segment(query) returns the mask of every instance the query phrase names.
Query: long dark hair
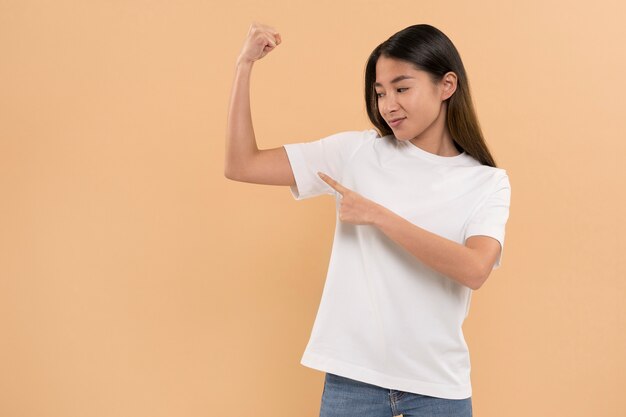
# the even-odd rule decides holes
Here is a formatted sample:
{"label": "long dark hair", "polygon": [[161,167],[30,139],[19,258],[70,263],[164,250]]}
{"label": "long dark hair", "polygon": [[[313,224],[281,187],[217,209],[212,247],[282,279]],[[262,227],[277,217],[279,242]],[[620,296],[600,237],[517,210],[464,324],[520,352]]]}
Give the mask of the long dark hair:
{"label": "long dark hair", "polygon": [[469,83],[463,63],[457,50],[449,38],[437,28],[426,24],[418,24],[406,28],[396,33],[375,48],[368,59],[365,72],[365,99],[368,116],[370,120],[376,128],[381,136],[393,135],[392,131],[380,114],[377,97],[374,87],[376,80],[376,64],[380,56],[405,61],[413,65],[419,70],[427,71],[434,83],[438,81],[448,72],[453,71],[457,76],[457,89],[448,99],[446,123],[458,152],[464,151],[484,165],[497,166],[486,144],[475,112],[470,93]]}

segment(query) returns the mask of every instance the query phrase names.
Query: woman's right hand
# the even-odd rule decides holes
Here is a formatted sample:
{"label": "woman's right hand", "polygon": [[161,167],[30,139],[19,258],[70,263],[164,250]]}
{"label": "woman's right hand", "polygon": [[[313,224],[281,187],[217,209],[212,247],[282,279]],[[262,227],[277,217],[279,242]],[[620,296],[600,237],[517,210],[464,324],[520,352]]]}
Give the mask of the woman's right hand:
{"label": "woman's right hand", "polygon": [[238,58],[238,61],[249,62],[253,62],[262,58],[275,48],[282,41],[280,35],[273,27],[258,23],[253,22],[250,27],[241,52]]}

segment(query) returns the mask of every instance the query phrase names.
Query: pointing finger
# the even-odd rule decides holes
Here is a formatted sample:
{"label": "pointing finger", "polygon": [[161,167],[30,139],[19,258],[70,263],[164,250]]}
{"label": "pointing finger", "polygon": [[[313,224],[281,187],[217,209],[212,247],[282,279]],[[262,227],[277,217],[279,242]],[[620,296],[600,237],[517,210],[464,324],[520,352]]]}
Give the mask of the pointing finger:
{"label": "pointing finger", "polygon": [[320,172],[318,172],[318,174],[322,180],[342,195],[347,191],[349,190],[332,178]]}

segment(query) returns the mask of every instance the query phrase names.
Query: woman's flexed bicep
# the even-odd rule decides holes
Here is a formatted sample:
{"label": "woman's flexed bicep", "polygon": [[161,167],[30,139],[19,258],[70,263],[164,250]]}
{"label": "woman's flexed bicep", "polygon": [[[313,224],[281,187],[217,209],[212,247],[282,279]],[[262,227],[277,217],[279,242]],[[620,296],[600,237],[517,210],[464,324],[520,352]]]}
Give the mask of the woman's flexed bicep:
{"label": "woman's flexed bicep", "polygon": [[295,185],[295,180],[287,153],[283,147],[255,151],[246,158],[245,162],[238,164],[239,168],[230,172],[226,171],[225,174],[227,178],[238,181],[260,184],[273,185]]}

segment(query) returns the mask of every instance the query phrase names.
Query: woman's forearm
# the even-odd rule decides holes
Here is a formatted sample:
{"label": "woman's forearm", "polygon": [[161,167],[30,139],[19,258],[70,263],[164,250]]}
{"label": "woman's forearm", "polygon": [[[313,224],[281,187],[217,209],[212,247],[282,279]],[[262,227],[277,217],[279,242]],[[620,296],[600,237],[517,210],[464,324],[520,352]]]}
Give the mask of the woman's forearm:
{"label": "woman's forearm", "polygon": [[401,246],[424,264],[436,271],[472,289],[476,289],[479,281],[478,274],[481,269],[473,252],[470,248],[421,228],[380,205],[372,223],[393,241]]}
{"label": "woman's forearm", "polygon": [[318,173],[321,178],[341,195],[338,217],[341,221],[359,225],[368,225],[375,226],[394,242],[402,247],[424,264],[434,270],[472,289],[476,289],[480,286],[482,269],[477,255],[471,248],[421,228],[383,206],[371,200],[365,198],[358,193],[344,186],[324,173]]}
{"label": "woman's forearm", "polygon": [[258,150],[252,122],[250,99],[250,81],[252,69],[254,61],[238,59],[236,63],[234,79],[232,89],[228,111],[226,135],[225,174],[228,178],[236,179],[237,175],[246,164],[247,159],[254,155]]}

